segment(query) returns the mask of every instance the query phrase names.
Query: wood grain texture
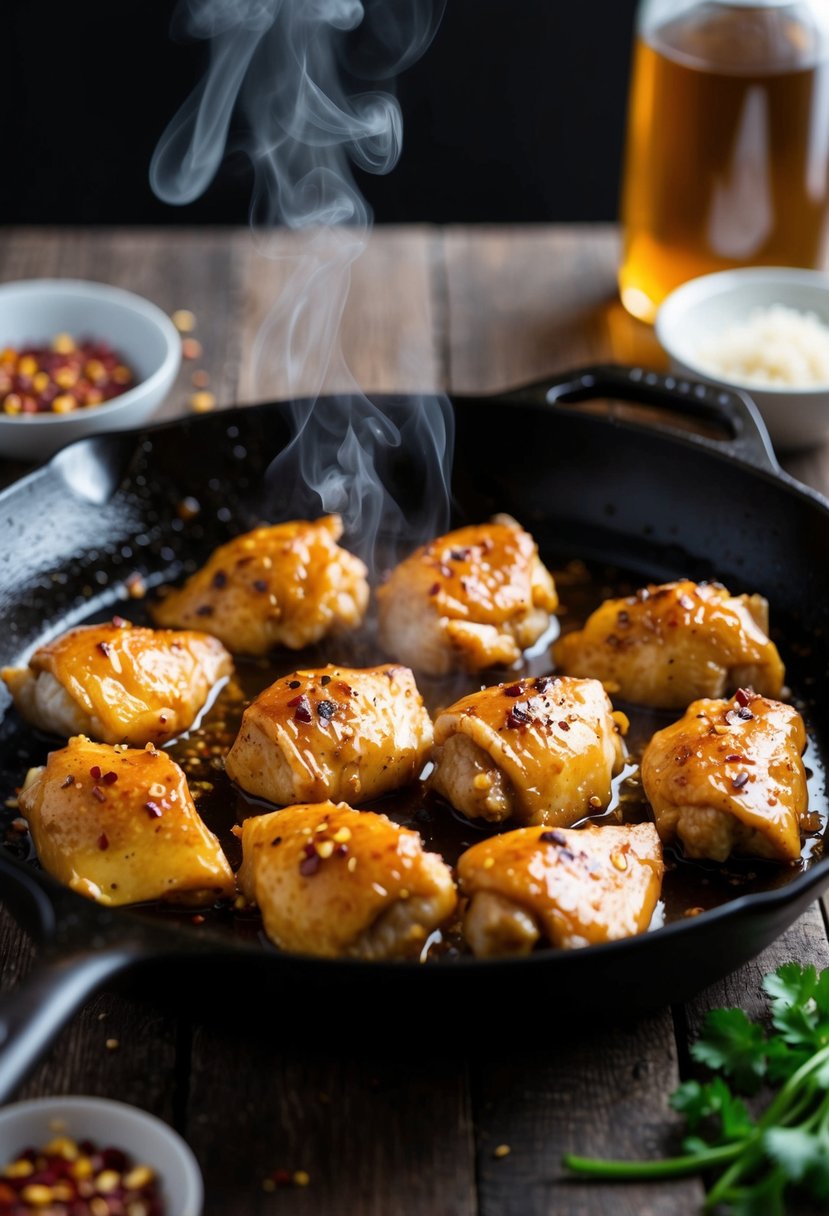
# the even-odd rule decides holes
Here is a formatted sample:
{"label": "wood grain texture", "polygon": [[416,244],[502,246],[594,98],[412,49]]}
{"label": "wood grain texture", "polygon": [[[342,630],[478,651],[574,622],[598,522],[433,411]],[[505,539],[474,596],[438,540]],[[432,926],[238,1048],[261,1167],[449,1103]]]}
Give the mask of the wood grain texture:
{"label": "wood grain texture", "polygon": [[[339,1037],[334,1009],[320,1020],[319,1048],[287,1046],[279,1029],[268,1036],[205,1027],[198,1030],[194,1041],[188,1138],[202,1165],[208,1198],[204,1216],[267,1216],[277,1210],[284,1216],[400,1216],[472,1216],[476,1213],[474,1151],[462,1052],[457,1057],[423,1050],[423,1039],[402,1029],[398,1048],[384,1056]],[[276,1194],[264,1190],[263,1183],[278,1171],[304,1171],[311,1177],[308,1186],[280,1185]]]}

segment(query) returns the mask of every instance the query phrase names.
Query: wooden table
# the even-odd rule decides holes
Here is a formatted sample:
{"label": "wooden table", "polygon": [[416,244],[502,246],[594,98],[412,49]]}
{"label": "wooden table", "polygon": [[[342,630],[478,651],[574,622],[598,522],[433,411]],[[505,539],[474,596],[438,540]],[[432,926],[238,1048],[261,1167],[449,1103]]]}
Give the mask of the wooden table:
{"label": "wooden table", "polygon": [[[550,1215],[687,1216],[700,1210],[701,1186],[694,1180],[645,1187],[588,1185],[563,1180],[558,1161],[566,1149],[618,1156],[660,1155],[674,1121],[666,1100],[688,1063],[687,1045],[707,1008],[723,1004],[761,1009],[760,977],[786,959],[829,965],[829,948],[821,907],[817,904],[758,960],[682,1007],[632,1022],[618,1021],[609,1007],[606,1030],[550,1036],[541,1009],[516,1010],[513,1024],[494,1030],[490,1050],[466,1051],[462,1027],[485,1010],[393,1011],[400,1024],[400,1048],[392,1053],[372,1051],[370,1031],[361,1045],[338,1042],[335,1033],[314,1048],[296,1049],[280,1032],[276,1014],[272,1035],[249,1031],[241,1008],[236,1029],[185,1020],[142,984],[97,995],[63,1034],[22,1091],[25,1096],[62,1092],[93,1093],[126,1100],[156,1113],[182,1129],[200,1160],[207,1186],[206,1216],[521,1216]],[[355,265],[341,331],[345,362],[365,390],[495,390],[595,360],[662,363],[652,333],[626,316],[615,295],[616,232],[606,225],[499,229],[406,227],[378,230]],[[96,278],[132,288],[167,309],[193,309],[204,354],[199,362],[186,364],[162,415],[187,411],[193,368],[206,368],[219,404],[343,387],[349,380],[339,360],[321,363],[314,339],[304,369],[290,374],[273,337],[260,353],[254,338],[275,301],[284,303],[296,264],[297,238],[280,233],[258,244],[242,230],[82,232],[7,231],[0,236],[0,281],[48,275]],[[5,989],[22,978],[32,961],[28,942],[5,913],[0,920],[0,982]],[[829,446],[786,463],[791,473],[829,492]],[[307,1171],[311,1182],[267,1192],[262,1181],[276,1168]],[[449,1050],[424,1051],[442,1024]],[[331,302],[333,289],[327,284],[319,300]]]}

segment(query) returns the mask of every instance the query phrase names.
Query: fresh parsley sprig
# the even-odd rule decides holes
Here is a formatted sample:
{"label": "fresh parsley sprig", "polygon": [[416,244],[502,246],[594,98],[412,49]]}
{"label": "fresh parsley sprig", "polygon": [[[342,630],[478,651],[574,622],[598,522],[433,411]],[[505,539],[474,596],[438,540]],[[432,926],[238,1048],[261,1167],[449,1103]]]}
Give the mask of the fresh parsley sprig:
{"label": "fresh parsley sprig", "polygon": [[[786,1191],[793,1186],[804,1189],[818,1199],[829,1200],[829,967],[818,974],[815,968],[791,962],[764,978],[763,987],[769,999],[772,1030],[768,1031],[739,1009],[715,1009],[706,1016],[700,1037],[691,1048],[692,1056],[716,1074],[709,1082],[689,1081],[680,1085],[670,1099],[672,1107],[684,1116],[687,1133],[682,1143],[683,1155],[654,1161],[610,1161],[567,1154],[563,1164],[571,1171],[600,1179],[657,1179],[702,1173],[713,1179],[705,1197],[706,1212],[716,1208],[733,1216],[783,1216]],[[755,1095],[763,1085],[769,1089],[769,1102],[755,1119],[735,1092]]]}

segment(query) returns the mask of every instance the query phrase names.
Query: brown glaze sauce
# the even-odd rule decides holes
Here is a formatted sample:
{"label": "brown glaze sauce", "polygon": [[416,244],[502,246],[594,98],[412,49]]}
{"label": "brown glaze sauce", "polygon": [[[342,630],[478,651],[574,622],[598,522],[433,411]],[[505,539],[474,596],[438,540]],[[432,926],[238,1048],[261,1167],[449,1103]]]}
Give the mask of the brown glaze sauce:
{"label": "brown glaze sauce", "polygon": [[[241,845],[231,828],[247,817],[278,808],[249,796],[229,780],[222,762],[236,735],[244,709],[266,686],[298,669],[315,668],[331,663],[353,666],[371,666],[394,658],[378,652],[374,619],[370,617],[359,631],[298,652],[280,651],[265,659],[236,658],[236,676],[220,691],[195,728],[167,748],[184,770],[201,817],[218,837],[234,870],[241,862]],[[800,862],[792,866],[754,860],[731,860],[725,864],[686,861],[673,847],[665,850],[666,869],[662,897],[651,928],[695,915],[743,895],[783,887],[823,853],[828,815],[825,775],[814,740],[810,739],[804,759],[809,777],[809,807],[815,830],[804,836]],[[604,599],[632,593],[643,581],[632,581],[613,569],[591,569],[577,560],[560,569],[550,565],[562,601],[554,625],[517,666],[483,672],[477,676],[427,677],[414,673],[431,715],[469,692],[498,682],[542,675],[553,670],[549,646],[559,633],[578,627]],[[499,829],[469,821],[431,792],[423,778],[413,785],[363,805],[419,832],[428,850],[438,852],[453,866],[465,849],[492,832],[517,826],[508,822]],[[588,820],[594,823],[638,822],[652,818],[638,778],[638,758],[653,732],[680,717],[679,711],[656,712],[618,701],[613,704],[629,716],[630,728],[626,740],[630,761],[613,783],[614,797],[608,809]],[[257,911],[223,905],[197,910],[145,905],[141,912],[182,923],[188,921],[242,940],[258,940],[268,947]],[[429,959],[465,950],[456,924],[434,938],[427,952]],[[150,623],[139,600],[123,610],[135,623]],[[14,851],[23,852],[25,842],[18,838]]]}

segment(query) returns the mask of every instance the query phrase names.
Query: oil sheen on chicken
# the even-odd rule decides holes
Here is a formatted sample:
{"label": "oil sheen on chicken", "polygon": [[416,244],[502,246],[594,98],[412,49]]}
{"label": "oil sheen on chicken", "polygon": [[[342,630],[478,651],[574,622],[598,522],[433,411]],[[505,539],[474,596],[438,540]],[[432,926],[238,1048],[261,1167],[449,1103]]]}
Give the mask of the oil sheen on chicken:
{"label": "oil sheen on chicken", "polygon": [[744,685],[772,698],[781,694],[785,671],[776,647],[768,638],[768,604],[760,595],[735,597],[718,584],[683,581],[646,587],[629,597],[605,601],[589,618],[582,629],[566,634],[554,644],[555,666],[564,673],[600,679],[610,694],[641,705],[683,709],[697,697],[721,697]]}
{"label": "oil sheen on chicken", "polygon": [[538,942],[561,948],[581,947],[641,934],[649,926],[660,895],[663,870],[660,840],[652,823],[630,825],[594,825],[574,830],[527,827],[483,840],[462,854],[457,867],[461,891],[469,900],[463,923],[464,937],[477,956],[527,954]]}
{"label": "oil sheen on chicken", "polygon": [[71,889],[102,904],[112,906],[155,900],[201,905],[235,893],[235,878],[218,842],[198,816],[183,773],[167,753],[148,747],[141,750],[107,746],[76,736],[65,748],[50,753],[45,767],[31,770],[19,797],[20,812],[26,817],[40,863],[46,871]]}
{"label": "oil sheen on chicken", "polygon": [[808,793],[802,755],[807,737],[802,717],[793,707],[741,689],[731,700],[700,699],[691,704],[680,720],[653,735],[640,763],[643,786],[654,813],[657,829],[664,842],[679,841],[687,857],[724,861],[731,853],[788,862],[798,861],[801,852],[800,823],[807,810]]}
{"label": "oil sheen on chicken", "polygon": [[383,815],[353,809],[343,804],[326,803],[298,805],[246,820],[241,828],[243,863],[238,876],[243,895],[260,908],[267,937],[284,950],[326,957],[348,956],[367,959],[418,957],[432,932],[453,916],[457,898],[451,871],[438,855],[424,852],[418,833],[398,826]]}
{"label": "oil sheen on chicken", "polygon": [[553,579],[540,560],[534,539],[508,516],[500,516],[487,524],[465,527],[438,538],[416,551],[393,570],[386,583],[377,590],[380,644],[388,654],[424,673],[441,676],[455,670],[478,671],[493,665],[510,665],[546,631],[558,601]]}
{"label": "oil sheen on chicken", "polygon": [[611,778],[622,767],[624,756],[622,733],[628,725],[624,715],[614,713],[606,693],[598,681],[564,677],[545,676],[491,687],[464,697],[438,715],[435,724],[435,768],[430,778],[431,788],[470,818],[482,818],[495,824],[511,818],[520,823],[566,826],[607,806],[611,797]]}
{"label": "oil sheen on chicken", "polygon": [[226,770],[231,779],[249,793],[278,804],[326,800],[367,800],[414,781],[428,760],[433,738],[432,723],[410,670],[394,663],[373,668],[359,669],[332,666],[294,672],[270,686],[246,709],[238,735],[226,759]]}
{"label": "oil sheen on chicken", "polygon": [[343,532],[341,517],[332,514],[314,521],[294,521],[258,528],[217,548],[205,566],[188,579],[182,588],[173,590],[152,609],[155,621],[162,625],[203,629],[220,639],[233,653],[260,656],[279,646],[298,650],[327,636],[356,628],[363,620],[369,597],[366,566],[360,559],[336,544]]}
{"label": "oil sheen on chicken", "polygon": [[42,730],[67,737],[78,732],[110,744],[125,742],[132,745],[161,744],[191,728],[217,682],[232,673],[232,658],[218,640],[202,632],[142,629],[117,618],[112,623],[78,627],[35,651],[25,668],[4,668],[1,674],[22,717]]}

